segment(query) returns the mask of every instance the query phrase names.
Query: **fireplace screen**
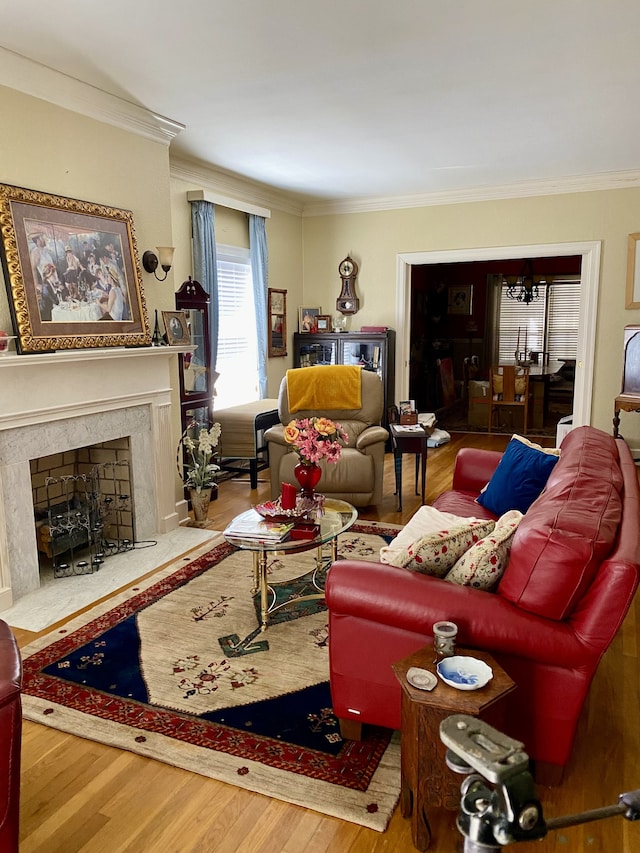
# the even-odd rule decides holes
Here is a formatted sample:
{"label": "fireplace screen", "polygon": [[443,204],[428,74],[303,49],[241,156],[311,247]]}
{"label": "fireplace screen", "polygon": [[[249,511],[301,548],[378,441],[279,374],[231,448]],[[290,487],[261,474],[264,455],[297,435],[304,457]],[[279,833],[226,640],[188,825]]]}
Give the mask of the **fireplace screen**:
{"label": "fireplace screen", "polygon": [[[128,461],[117,461],[96,466],[88,473],[54,476],[45,478],[46,502],[36,509],[37,549],[52,561],[54,578],[91,573],[98,570],[108,556],[133,549],[134,545],[133,516]],[[123,484],[130,484],[123,492]]]}

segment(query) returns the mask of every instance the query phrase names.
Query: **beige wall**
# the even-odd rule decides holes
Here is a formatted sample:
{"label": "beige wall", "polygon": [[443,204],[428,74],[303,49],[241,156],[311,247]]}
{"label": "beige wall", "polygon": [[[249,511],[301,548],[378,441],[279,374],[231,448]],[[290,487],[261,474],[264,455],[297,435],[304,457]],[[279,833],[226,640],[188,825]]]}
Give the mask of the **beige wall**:
{"label": "beige wall", "polygon": [[[396,329],[396,257],[401,253],[553,243],[601,241],[602,254],[594,369],[592,425],[611,432],[613,399],[620,388],[622,369],[623,326],[640,322],[640,311],[625,310],[627,234],[640,230],[640,188],[428,207],[378,212],[311,217],[303,218],[304,262],[304,296],[306,301],[320,305],[325,313],[333,313],[340,285],[337,269],[340,260],[349,252],[360,266],[356,289],[361,301],[361,311],[351,318],[351,328],[356,331],[362,324],[385,324]],[[634,447],[640,447],[640,417],[622,414],[621,431]]]}

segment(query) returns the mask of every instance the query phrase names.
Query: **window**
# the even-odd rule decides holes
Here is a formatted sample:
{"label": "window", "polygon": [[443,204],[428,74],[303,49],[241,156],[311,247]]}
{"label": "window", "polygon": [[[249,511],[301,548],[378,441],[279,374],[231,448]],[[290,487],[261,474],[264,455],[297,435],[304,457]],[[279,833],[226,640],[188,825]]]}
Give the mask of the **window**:
{"label": "window", "polygon": [[547,344],[546,348],[554,359],[569,359],[577,357],[578,330],[580,303],[580,280],[575,281],[566,281],[550,287],[549,305],[547,325]]}
{"label": "window", "polygon": [[516,350],[548,353],[548,361],[576,358],[580,303],[580,278],[572,276],[554,279],[550,284],[539,284],[540,298],[527,305],[507,297],[507,286],[500,283],[498,291],[498,308],[499,316],[495,363],[513,361]]}
{"label": "window", "polygon": [[258,384],[256,325],[252,276],[248,249],[217,244],[218,297],[219,301],[218,334],[218,349],[216,369],[220,376],[216,383],[216,396],[213,409],[222,409],[259,399]]}

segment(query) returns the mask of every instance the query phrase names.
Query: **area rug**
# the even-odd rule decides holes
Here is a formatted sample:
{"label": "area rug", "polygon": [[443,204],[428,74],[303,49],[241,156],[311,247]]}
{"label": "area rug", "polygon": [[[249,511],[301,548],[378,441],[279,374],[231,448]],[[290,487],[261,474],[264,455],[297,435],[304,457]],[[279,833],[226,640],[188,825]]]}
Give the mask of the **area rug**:
{"label": "area rug", "polygon": [[[378,830],[385,830],[400,795],[400,755],[398,734],[368,726],[361,742],[343,741],[332,709],[328,679],[327,616],[324,598],[308,599],[316,551],[291,556],[269,555],[269,581],[279,599],[291,602],[272,614],[267,631],[259,631],[259,603],[251,591],[253,574],[251,553],[234,550],[220,536],[206,553],[181,565],[175,564],[23,648],[24,673],[23,708],[26,719],[144,755],[225,782]],[[361,522],[339,537],[339,555],[375,560],[381,546],[393,539],[398,527]]]}

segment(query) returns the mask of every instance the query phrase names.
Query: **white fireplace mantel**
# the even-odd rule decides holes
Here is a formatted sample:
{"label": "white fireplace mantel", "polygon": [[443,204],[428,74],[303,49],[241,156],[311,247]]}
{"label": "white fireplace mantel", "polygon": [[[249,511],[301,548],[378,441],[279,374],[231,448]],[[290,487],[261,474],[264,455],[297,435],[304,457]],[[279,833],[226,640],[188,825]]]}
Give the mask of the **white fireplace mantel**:
{"label": "white fireplace mantel", "polygon": [[129,437],[132,451],[133,496],[136,509],[136,528],[139,538],[150,538],[156,533],[168,532],[179,525],[175,494],[175,452],[173,432],[172,393],[177,367],[175,356],[191,347],[163,347],[115,348],[65,351],[50,353],[0,356],[0,611],[10,607],[14,600],[39,587],[39,573],[29,463],[31,459],[122,437]]}

